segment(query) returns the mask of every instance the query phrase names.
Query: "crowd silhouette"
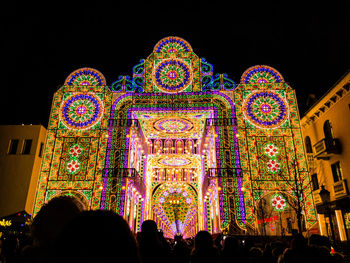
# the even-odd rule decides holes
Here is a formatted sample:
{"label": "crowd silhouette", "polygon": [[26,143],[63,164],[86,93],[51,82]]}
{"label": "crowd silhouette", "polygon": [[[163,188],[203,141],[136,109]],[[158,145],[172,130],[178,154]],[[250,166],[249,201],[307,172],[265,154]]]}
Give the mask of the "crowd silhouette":
{"label": "crowd silhouette", "polygon": [[268,242],[262,242],[255,237],[247,237],[242,239],[232,236],[226,236],[219,234],[214,240],[211,234],[206,231],[199,231],[194,238],[184,239],[179,234],[172,239],[166,239],[158,228],[155,222],[151,220],[147,220],[142,223],[141,232],[135,234],[131,232],[127,223],[122,217],[111,211],[83,211],[83,207],[80,202],[71,197],[64,196],[54,198],[44,205],[32,222],[30,238],[21,238],[14,236],[3,237],[0,242],[0,263],[13,263],[22,262],[31,263],[64,262],[73,263],[82,262],[86,263],[93,262],[109,262],[156,263],[160,262],[179,263],[187,263],[212,262],[223,263],[234,262],[285,263],[299,263],[308,262],[333,263],[344,262],[343,256],[339,253],[331,253],[331,244],[327,238],[319,235],[313,235],[308,239],[296,234],[290,241],[285,238]]}

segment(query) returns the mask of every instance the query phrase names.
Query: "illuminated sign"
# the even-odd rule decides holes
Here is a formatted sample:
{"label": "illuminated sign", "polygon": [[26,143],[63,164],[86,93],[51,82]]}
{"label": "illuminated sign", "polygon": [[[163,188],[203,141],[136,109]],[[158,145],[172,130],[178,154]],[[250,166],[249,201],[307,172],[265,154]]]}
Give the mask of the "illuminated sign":
{"label": "illuminated sign", "polygon": [[3,219],[1,220],[0,221],[0,226],[7,227],[7,226],[11,226],[12,224],[11,220],[7,220]]}

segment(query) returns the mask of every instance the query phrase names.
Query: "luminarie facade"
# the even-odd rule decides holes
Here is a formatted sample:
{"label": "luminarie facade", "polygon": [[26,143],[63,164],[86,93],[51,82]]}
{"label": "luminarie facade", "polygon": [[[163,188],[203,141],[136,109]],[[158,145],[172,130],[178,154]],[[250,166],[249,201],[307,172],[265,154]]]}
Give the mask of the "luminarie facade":
{"label": "luminarie facade", "polygon": [[128,222],[132,230],[138,231],[143,220],[155,219],[167,238],[179,233],[186,237],[194,236],[198,230],[205,229],[212,233],[221,232],[236,234],[287,234],[299,226],[303,230],[314,228],[317,224],[295,93],[279,72],[268,66],[260,65],[249,68],[242,75],[240,83],[236,83],[225,74],[214,74],[212,65],[204,59],[197,56],[188,42],[178,37],[168,37],[159,41],[150,55],[133,68],[133,76],[120,76],[112,85],[107,85],[104,76],[95,69],[87,68],[78,69],[68,76],[63,86],[54,94],[43,161],[34,209],[35,214],[45,202],[58,195],[70,195],[80,199],[88,209],[110,209],[123,216]]}

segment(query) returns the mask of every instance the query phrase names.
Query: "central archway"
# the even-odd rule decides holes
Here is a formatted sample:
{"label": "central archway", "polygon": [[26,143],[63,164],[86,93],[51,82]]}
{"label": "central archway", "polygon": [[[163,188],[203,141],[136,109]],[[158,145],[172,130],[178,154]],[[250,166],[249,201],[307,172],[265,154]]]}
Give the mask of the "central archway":
{"label": "central archway", "polygon": [[[163,207],[152,200],[152,190],[159,184],[189,184],[197,191],[196,204],[196,211],[197,215],[196,230],[207,229],[218,232],[229,227],[242,228],[245,222],[245,216],[243,195],[241,191],[242,179],[239,172],[240,166],[236,133],[234,104],[223,92],[190,92],[177,95],[161,94],[136,94],[126,93],[117,98],[112,105],[111,122],[109,130],[109,149],[107,153],[101,203],[101,207],[105,208],[112,207],[127,219],[126,213],[133,211],[133,216],[141,221],[158,216],[162,221],[161,225],[165,227],[169,237],[180,230],[174,226],[175,219],[171,222],[162,215],[154,215],[154,208]],[[145,189],[145,198],[140,202],[131,192],[140,192],[134,184],[130,189],[130,178],[126,177],[120,178],[122,184],[116,184],[117,190],[111,195],[111,172],[116,169],[136,169]],[[224,177],[216,176],[209,178],[208,170],[229,169],[237,171]],[[181,233],[185,236],[191,236],[188,231],[185,216],[181,226]],[[213,211],[206,200],[210,197],[217,202],[217,211]],[[127,120],[131,125],[113,125],[117,120]],[[214,120],[220,119],[225,120],[231,120],[226,123],[218,123]],[[131,227],[137,231],[138,227],[134,222]],[[137,202],[137,207],[132,208],[131,203]]]}

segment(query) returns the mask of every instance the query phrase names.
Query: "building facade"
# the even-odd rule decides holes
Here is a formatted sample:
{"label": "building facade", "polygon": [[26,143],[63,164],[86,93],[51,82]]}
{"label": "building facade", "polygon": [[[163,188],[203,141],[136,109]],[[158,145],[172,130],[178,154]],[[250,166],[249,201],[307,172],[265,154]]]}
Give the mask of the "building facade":
{"label": "building facade", "polygon": [[[318,218],[321,234],[331,237],[333,232],[336,239],[344,241],[350,239],[350,202],[348,190],[348,183],[350,179],[350,75],[349,71],[317,102],[312,106],[301,120],[304,140],[308,157],[312,188],[315,202],[317,205]],[[330,204],[324,205],[319,195],[322,185],[330,194]]]}
{"label": "building facade", "polygon": [[301,129],[295,93],[278,71],[268,66],[261,65],[253,66],[244,72],[239,83],[235,83],[225,74],[214,74],[213,65],[196,55],[189,43],[179,37],[168,37],[159,41],[150,55],[133,67],[132,76],[121,76],[108,86],[104,77],[99,71],[89,68],[78,69],[69,75],[60,89],[54,94],[34,211],[36,214],[43,204],[55,196],[70,195],[80,199],[88,209],[106,209],[114,211],[125,218],[133,231],[138,231],[143,220],[154,219],[168,238],[180,233],[185,237],[194,236],[198,230],[205,229],[212,233],[221,232],[235,234],[261,234],[276,235],[291,234],[293,229],[308,230],[316,226],[317,222]]}
{"label": "building facade", "polygon": [[36,190],[39,176],[43,150],[46,136],[46,129],[40,125],[2,125],[0,128],[0,217],[5,216],[22,211],[25,211],[30,214],[33,212],[33,208]]}

